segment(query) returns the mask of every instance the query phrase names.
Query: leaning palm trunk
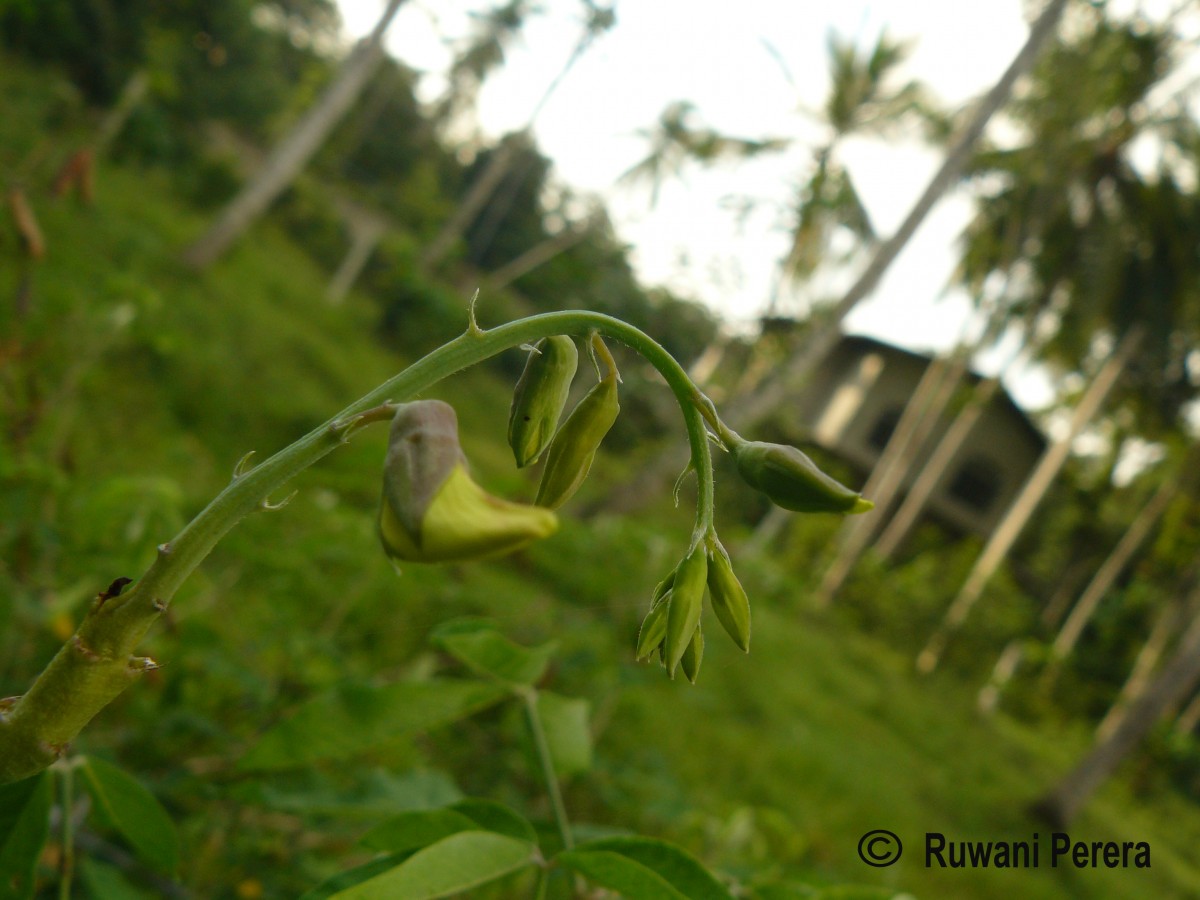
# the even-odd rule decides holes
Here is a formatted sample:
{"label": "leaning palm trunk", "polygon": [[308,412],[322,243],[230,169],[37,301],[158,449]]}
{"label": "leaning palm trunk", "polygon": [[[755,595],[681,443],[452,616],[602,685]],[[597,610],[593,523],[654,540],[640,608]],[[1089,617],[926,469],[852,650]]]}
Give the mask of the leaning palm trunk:
{"label": "leaning palm trunk", "polygon": [[1017,79],[1032,67],[1045,43],[1053,35],[1067,0],[1051,0],[1032,27],[1026,42],[1000,78],[978,104],[971,118],[947,153],[942,164],[895,233],[877,247],[871,259],[857,280],[831,309],[824,312],[821,323],[801,348],[777,370],[777,375],[744,404],[731,407],[737,414],[734,424],[738,428],[756,422],[782,402],[792,385],[807,379],[837,341],[842,321],[858,303],[870,296],[888,269],[947,190],[957,182],[978,141],[991,118],[1008,101]]}
{"label": "leaning palm trunk", "polygon": [[184,252],[184,261],[197,268],[206,268],[219,258],[295,179],[355,101],[384,56],[383,39],[387,29],[404,0],[389,0],[387,7],[370,35],[359,44],[341,66],[335,78],[318,101],[271,151],[262,168],[227,205],[207,232]]}
{"label": "leaning palm trunk", "polygon": [[1185,600],[1177,598],[1162,611],[1139,653],[1128,677],[1115,700],[1098,725],[1096,731],[1097,737],[1102,740],[1111,736],[1128,714],[1131,701],[1143,693],[1171,642],[1183,626],[1200,612],[1200,589],[1195,589]]}
{"label": "leaning palm trunk", "polygon": [[428,269],[432,268],[440,262],[471,225],[490,199],[501,182],[509,172],[518,156],[518,148],[526,143],[525,132],[507,137],[494,149],[482,171],[471,184],[462,200],[439,232],[427,246],[421,256],[421,264]]}
{"label": "leaning palm trunk", "polygon": [[929,673],[936,668],[951,634],[961,627],[985,588],[1041,502],[1067,458],[1074,440],[1099,409],[1123,372],[1141,339],[1143,328],[1137,324],[1125,334],[1116,352],[1103,366],[1077,406],[1066,434],[1047,449],[1023,488],[991,535],[960,591],[948,609],[942,621],[918,656],[916,666],[921,673]]}
{"label": "leaning palm trunk", "polygon": [[[1175,653],[1156,678],[1132,699],[1123,719],[1108,736],[1097,741],[1092,750],[1060,783],[1037,802],[1034,809],[1043,818],[1057,826],[1064,826],[1074,819],[1092,793],[1136,747],[1167,710],[1185,700],[1200,681],[1200,616],[1194,618],[1180,641]],[[1200,588],[1193,590],[1193,603]]]}
{"label": "leaning palm trunk", "polygon": [[1181,735],[1191,735],[1200,723],[1200,692],[1197,692],[1177,718],[1175,725],[1176,732]]}
{"label": "leaning palm trunk", "polygon": [[98,130],[92,149],[96,156],[103,154],[123,129],[148,92],[150,84],[149,76],[145,70],[139,69],[126,82],[115,105],[104,117]]}
{"label": "leaning palm trunk", "polygon": [[[934,492],[1002,384],[1002,380],[1022,354],[1032,354],[1039,343],[1037,339],[1039,319],[1035,318],[1026,330],[1023,342],[1004,364],[996,376],[982,380],[974,388],[965,406],[956,417],[927,458],[917,477],[894,516],[887,522],[875,547],[876,552],[882,559],[891,559],[899,549],[919,520]],[[1000,316],[996,313],[975,348],[976,353],[996,338],[1003,325]]]}
{"label": "leaning palm trunk", "polygon": [[1050,665],[1045,676],[1048,683],[1053,681],[1063,662],[1073,651],[1084,629],[1101,602],[1142,545],[1178,490],[1181,471],[1176,476],[1165,479],[1153,496],[1142,508],[1113,550],[1082,593],[1052,644]]}
{"label": "leaning palm trunk", "polygon": [[594,216],[583,221],[566,227],[556,234],[536,244],[507,263],[496,269],[485,278],[482,289],[486,292],[498,291],[583,241],[591,234],[597,221]]}
{"label": "leaning palm trunk", "polygon": [[[1049,690],[1061,669],[1062,662],[1071,652],[1080,633],[1097,606],[1165,510],[1179,485],[1179,475],[1166,480],[1140,512],[1113,551],[1083,590],[1077,603],[1053,644],[1052,657],[1042,674],[1042,690]],[[1128,697],[1136,693],[1160,658],[1167,636],[1175,633],[1181,620],[1179,606],[1174,605],[1175,615],[1163,614],[1143,648],[1121,695],[1099,727],[1098,734],[1106,737],[1105,726]],[[979,709],[987,714],[994,711],[1004,690],[1015,675],[1028,645],[1027,639],[1015,639],[1007,645],[996,665],[992,677],[979,694]],[[1072,579],[1066,579],[1043,611],[1042,624],[1051,627],[1059,620],[1077,586],[1071,587]],[[1071,619],[1079,620],[1072,627]]]}
{"label": "leaning palm trunk", "polygon": [[884,558],[890,558],[895,554],[919,519],[943,475],[956,457],[1000,385],[1000,378],[988,378],[978,384],[967,406],[955,419],[936,446],[900,507],[888,523],[875,547],[877,553]]}
{"label": "leaning palm trunk", "polygon": [[844,522],[839,534],[838,550],[833,562],[826,571],[816,594],[817,605],[828,605],[868,546],[877,529],[879,521],[887,515],[918,453],[941,418],[966,370],[966,354],[960,352],[950,359],[936,358],[930,363],[903,412],[863,490],[875,504],[876,515],[859,517],[853,522]]}
{"label": "leaning palm trunk", "polygon": [[[736,429],[749,429],[779,408],[797,385],[805,381],[837,342],[842,321],[858,303],[870,296],[884,275],[941,197],[957,182],[986,126],[996,112],[1008,101],[1017,79],[1031,69],[1044,46],[1054,32],[1068,0],[1051,0],[1032,26],[1026,42],[998,80],[977,105],[970,119],[946,154],[942,164],[895,233],[877,246],[864,271],[841,299],[831,309],[822,311],[822,319],[804,344],[775,371],[752,395],[731,404],[730,425]],[[610,508],[627,511],[645,501],[671,474],[684,466],[685,455],[680,452],[663,454],[661,464],[645,467],[636,479],[611,497]]]}
{"label": "leaning palm trunk", "polygon": [[977,707],[980,713],[987,715],[994,713],[1005,689],[1015,676],[1026,654],[1028,642],[1026,639],[1013,639],[1008,642],[995,663],[990,677],[977,696]]}
{"label": "leaning palm trunk", "polygon": [[326,298],[333,306],[343,302],[357,280],[386,231],[386,226],[382,220],[373,217],[351,225],[352,238],[350,246],[326,288]]}
{"label": "leaning palm trunk", "polygon": [[[570,71],[600,32],[589,27],[576,45],[571,55],[549,84],[535,105],[522,131],[503,141],[490,157],[484,169],[470,186],[464,198],[423,253],[421,259],[422,265],[429,270],[435,267],[462,237],[475,221],[505,179],[513,170],[521,157],[517,150],[523,143],[532,146],[532,128],[542,110]],[[507,213],[513,201],[511,197],[503,202],[504,209],[497,212],[497,221]]]}

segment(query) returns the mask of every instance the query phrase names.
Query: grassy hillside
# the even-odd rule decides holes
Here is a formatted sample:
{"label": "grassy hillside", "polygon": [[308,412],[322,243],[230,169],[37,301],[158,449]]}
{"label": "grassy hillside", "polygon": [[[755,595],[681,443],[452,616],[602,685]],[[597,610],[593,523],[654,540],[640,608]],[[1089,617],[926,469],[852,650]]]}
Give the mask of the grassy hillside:
{"label": "grassy hillside", "polygon": [[[442,568],[408,567],[399,578],[379,551],[374,526],[384,434],[364,433],[299,480],[296,500],[279,512],[257,514],[238,527],[187,585],[145,647],[164,667],[103,713],[73,749],[118,760],[153,786],[182,830],[185,850],[181,880],[196,897],[293,897],[354,856],[353,840],[417,783],[449,785],[549,817],[515,717],[502,712],[364,754],[360,763],[253,781],[234,769],[237,759],[267,727],[311,695],[348,677],[380,681],[453,667],[424,643],[430,628],[459,614],[487,615],[516,641],[561,643],[547,686],[591,701],[596,765],[567,783],[567,807],[581,827],[632,829],[677,840],[719,870],[740,880],[877,886],[926,898],[1190,897],[1200,895],[1200,809],[1151,777],[1110,785],[1070,833],[1079,840],[1149,841],[1153,864],[1150,870],[925,870],[919,850],[926,830],[961,840],[1020,840],[1044,829],[1023,808],[1088,745],[1084,729],[976,717],[973,684],[912,675],[910,659],[836,615],[807,610],[805,558],[736,559],[755,611],[753,652],[743,657],[714,626],[697,688],[632,661],[632,645],[650,590],[681,554],[690,520],[665,497],[638,519],[567,519],[560,534],[509,560]],[[58,87],[48,82],[39,102],[13,104],[30,128],[0,127],[7,162],[33,159],[30,129],[41,130],[46,162],[23,173],[48,243],[47,257],[32,268],[27,312],[11,300],[24,273],[12,234],[0,239],[0,329],[8,431],[0,470],[0,697],[21,692],[67,634],[94,593],[119,575],[136,576],[162,542],[221,488],[245,451],[273,452],[402,367],[406,358],[377,337],[377,307],[362,295],[332,309],[322,295],[327,276],[271,224],[259,227],[213,271],[199,276],[177,263],[178,250],[206,224],[165,172],[102,164],[94,207],[46,197],[48,173],[70,144],[40,115]],[[513,470],[503,438],[510,383],[483,369],[457,378],[436,393],[458,406],[468,451],[485,482],[505,494],[529,496],[532,478]],[[859,836],[880,827],[900,834],[908,853],[894,868],[870,869],[855,854]],[[603,458],[586,491],[600,497],[623,463]],[[432,348],[453,334],[405,335],[406,346]],[[31,91],[29,73],[3,66],[0,91],[16,78]],[[736,522],[719,519],[729,546],[741,535]]]}

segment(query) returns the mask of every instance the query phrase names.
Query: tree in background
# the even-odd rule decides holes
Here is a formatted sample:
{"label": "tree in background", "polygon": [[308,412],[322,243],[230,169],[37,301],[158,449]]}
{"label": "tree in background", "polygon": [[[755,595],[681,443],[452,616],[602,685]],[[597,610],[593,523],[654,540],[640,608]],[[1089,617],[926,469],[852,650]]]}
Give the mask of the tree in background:
{"label": "tree in background", "polygon": [[336,76],[319,99],[272,150],[261,168],[222,211],[207,232],[184,251],[184,261],[197,268],[205,268],[217,260],[293,181],[355,101],[384,57],[383,40],[388,27],[404,0],[389,1],[370,35],[360,42],[342,64]]}
{"label": "tree in background", "polygon": [[[941,197],[959,179],[976,144],[994,114],[1006,103],[1018,79],[1032,67],[1043,47],[1054,33],[1068,0],[1051,0],[1031,28],[1028,40],[990,91],[974,106],[965,123],[955,131],[942,164],[894,235],[877,245],[860,276],[836,303],[820,311],[800,345],[793,349],[762,384],[753,384],[734,412],[740,428],[760,422],[779,405],[786,394],[804,381],[835,343],[845,316],[874,290],[888,268]],[[811,185],[807,198],[803,193],[797,225],[802,239],[789,255],[798,271],[802,271],[817,236],[830,236],[830,224],[842,221],[864,225],[854,212],[858,200],[841,177],[829,181],[827,174]],[[829,106],[832,121],[848,126],[860,121],[849,112],[858,106],[870,110],[879,101],[873,91],[862,90],[861,67],[842,63],[835,65],[835,76],[840,70],[846,88],[834,88]],[[867,58],[878,62],[866,65],[867,84],[877,84],[901,55],[895,50],[873,53]],[[665,465],[646,474],[619,496],[628,500],[647,495],[647,487],[665,476]],[[912,89],[904,87],[895,96],[908,98],[902,102],[884,102],[878,108],[895,112],[912,111]],[[865,115],[861,123],[875,127],[892,122],[875,115]],[[838,202],[831,206],[818,200],[827,192],[832,184],[832,199]]]}
{"label": "tree in background", "polygon": [[[539,115],[565,77],[595,40],[616,24],[615,13],[611,7],[600,7],[590,0],[583,0],[585,17],[582,34],[562,67],[543,92],[522,129],[505,137],[497,146],[485,153],[487,164],[477,168],[458,204],[437,233],[422,251],[422,263],[427,269],[437,266],[470,227],[475,233],[473,253],[477,255],[496,234],[501,220],[508,214],[524,181],[536,167],[535,156],[526,151],[534,146],[533,127]],[[533,8],[523,0],[514,1],[481,18],[477,35],[451,67],[448,92],[435,111],[435,118],[448,127],[473,107],[479,88],[489,72],[503,63],[505,44],[514,38]]]}
{"label": "tree in background", "polygon": [[[1169,99],[1165,114],[1156,113],[1152,91],[1172,69],[1171,21],[1153,28],[1141,21],[1115,22],[1098,9],[1080,10],[1073,37],[1044,60],[1028,92],[1013,105],[1012,118],[1025,132],[1018,147],[985,151],[972,166],[972,176],[996,187],[984,194],[964,247],[962,267],[965,282],[980,291],[989,279],[1002,278],[1010,285],[1009,310],[1023,316],[1049,309],[1059,326],[1044,347],[1044,358],[1073,370],[1091,361],[1097,376],[1080,399],[1067,431],[1052,445],[993,535],[917,662],[922,672],[936,668],[949,635],[960,627],[1043,498],[1070,451],[1070,442],[1086,427],[1112,390],[1119,403],[1130,405],[1144,438],[1178,427],[1180,410],[1192,394],[1185,355],[1200,333],[1200,291],[1185,273],[1199,264],[1200,208],[1175,169],[1179,148],[1195,145],[1195,126]],[[1138,138],[1160,141],[1161,156],[1156,171],[1142,171],[1131,158]],[[1068,85],[1077,85],[1067,102]]]}

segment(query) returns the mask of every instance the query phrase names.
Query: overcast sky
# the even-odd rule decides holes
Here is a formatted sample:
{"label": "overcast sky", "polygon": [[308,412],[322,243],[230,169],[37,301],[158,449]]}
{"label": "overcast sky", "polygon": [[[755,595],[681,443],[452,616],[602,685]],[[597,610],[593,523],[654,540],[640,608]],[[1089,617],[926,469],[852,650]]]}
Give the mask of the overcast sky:
{"label": "overcast sky", "polygon": [[[831,30],[869,45],[885,26],[891,36],[914,42],[904,75],[924,81],[946,106],[960,105],[989,88],[1026,39],[1027,27],[1020,0],[927,0],[877,3],[762,0],[617,0],[617,24],[578,61],[537,120],[535,130],[541,151],[554,161],[556,177],[576,190],[603,198],[645,284],[664,284],[711,307],[735,325],[751,322],[766,308],[787,241],[778,212],[792,197],[821,134],[800,109],[819,109],[828,88],[826,39]],[[846,326],[917,350],[944,349],[957,340],[970,306],[961,295],[942,296],[954,259],[954,243],[970,211],[965,196],[943,200],[871,299],[853,313]],[[691,169],[683,180],[666,183],[653,210],[647,192],[615,186],[617,177],[645,155],[647,144],[636,132],[652,126],[665,106],[676,100],[691,100],[702,123],[741,137],[796,137],[795,149],[778,158],[706,171]],[[581,5],[575,0],[545,0],[543,13],[531,18],[501,71],[492,76],[480,98],[479,118],[483,133],[491,138],[524,125],[538,100],[572,50],[581,32]],[[852,141],[843,154],[879,234],[886,236],[899,223],[938,165],[939,155],[914,141]],[[490,3],[410,0],[391,27],[388,44],[394,55],[427,74],[421,87],[424,98],[437,97],[450,54],[441,35],[466,35],[469,25],[467,9],[486,9]],[[382,8],[382,0],[339,0],[348,33],[356,37],[368,31]],[[758,198],[761,211],[739,224],[727,201],[739,197]],[[1048,400],[1044,386],[1026,378],[1018,389],[1032,405]],[[802,310],[810,297],[801,294],[791,308]],[[821,284],[827,297],[838,285]]]}

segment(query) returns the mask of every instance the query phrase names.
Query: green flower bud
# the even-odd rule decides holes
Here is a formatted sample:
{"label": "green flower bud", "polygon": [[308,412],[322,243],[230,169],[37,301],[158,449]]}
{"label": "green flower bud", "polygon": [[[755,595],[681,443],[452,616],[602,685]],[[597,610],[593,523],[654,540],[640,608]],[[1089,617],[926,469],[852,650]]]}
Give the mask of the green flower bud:
{"label": "green flower bud", "polygon": [[670,676],[674,678],[674,673],[694,634],[700,619],[706,583],[707,555],[703,544],[698,544],[678,566],[669,599],[666,633],[663,646],[664,660]]}
{"label": "green flower bud", "polygon": [[574,341],[568,336],[552,336],[540,340],[531,352],[515,389],[510,411],[507,437],[519,469],[535,462],[554,435],[577,368],[578,354]]}
{"label": "green flower bud", "polygon": [[676,573],[674,569],[655,587],[652,597],[652,605],[656,604],[665,597],[672,588],[674,584]]}
{"label": "green flower bud", "polygon": [[737,646],[745,652],[749,652],[750,628],[750,608],[746,592],[734,574],[731,563],[723,547],[719,543],[707,569],[707,582],[711,606],[719,622]]}
{"label": "green flower bud", "polygon": [[560,507],[577,491],[589,472],[599,445],[615,421],[620,409],[617,396],[618,374],[611,362],[608,374],[591,389],[572,411],[551,441],[535,504],[553,509]]}
{"label": "green flower bud", "polygon": [[689,643],[680,661],[681,667],[689,682],[694,685],[697,679],[704,652],[704,639],[701,626],[697,624],[692,639]]}
{"label": "green flower bud", "polygon": [[764,493],[775,504],[785,509],[800,512],[837,512],[849,514],[863,513],[872,509],[874,504],[822,472],[811,459],[795,447],[765,442],[741,442],[734,446],[733,453],[739,473],[750,486]]}
{"label": "green flower bud", "polygon": [[636,648],[635,657],[639,661],[648,658],[661,646],[666,633],[669,602],[660,600],[653,605],[644,619],[639,630]]}
{"label": "green flower bud", "polygon": [[385,553],[401,561],[440,562],[485,558],[505,554],[557,531],[557,518],[549,509],[506,501],[489,494],[470,477],[458,440],[455,410],[441,401],[427,400],[399,406],[391,427],[378,526]]}

